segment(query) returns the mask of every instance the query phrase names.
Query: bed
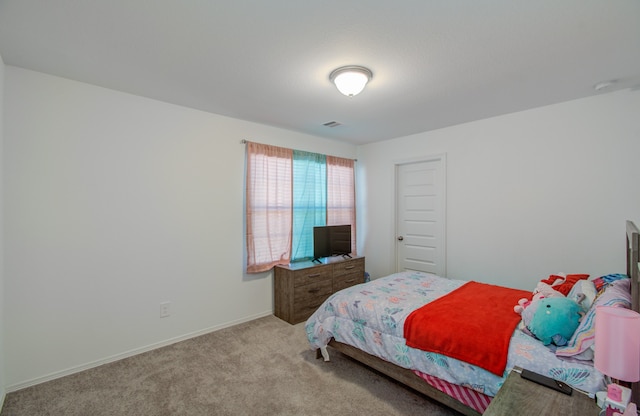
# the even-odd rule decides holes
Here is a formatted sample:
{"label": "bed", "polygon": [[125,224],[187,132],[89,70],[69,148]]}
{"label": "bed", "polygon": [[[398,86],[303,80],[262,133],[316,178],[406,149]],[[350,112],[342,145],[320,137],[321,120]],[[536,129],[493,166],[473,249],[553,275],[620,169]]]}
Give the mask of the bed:
{"label": "bed", "polygon": [[[577,389],[591,394],[605,389],[604,376],[594,368],[590,356],[593,350],[593,324],[596,306],[605,305],[628,307],[638,311],[640,307],[638,285],[638,250],[640,239],[637,227],[629,220],[626,225],[626,245],[627,275],[609,275],[588,280],[598,287],[598,291],[586,306],[580,324],[566,346],[550,348],[527,333],[517,317],[515,327],[508,327],[505,331],[509,333],[502,362],[485,365],[486,351],[477,352],[466,361],[466,355],[459,356],[455,350],[451,355],[409,347],[415,341],[411,337],[411,326],[416,309],[426,308],[452,298],[449,294],[461,292],[477,283],[439,277],[428,273],[405,271],[349,288],[334,294],[306,321],[305,328],[310,345],[318,351],[318,356],[328,360],[332,348],[396,380],[465,415],[481,415],[491,399],[497,392],[513,367],[522,367],[563,380]],[[639,383],[634,383],[632,387],[634,403],[640,398]],[[497,346],[501,342],[491,339],[489,346]],[[575,295],[573,289],[566,297]],[[520,296],[515,291],[511,296]]]}

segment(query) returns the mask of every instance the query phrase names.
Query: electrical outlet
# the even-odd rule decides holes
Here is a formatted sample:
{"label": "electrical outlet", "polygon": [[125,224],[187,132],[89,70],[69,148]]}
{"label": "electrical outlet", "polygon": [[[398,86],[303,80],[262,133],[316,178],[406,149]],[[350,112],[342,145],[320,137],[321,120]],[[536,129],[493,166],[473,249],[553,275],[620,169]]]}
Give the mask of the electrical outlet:
{"label": "electrical outlet", "polygon": [[170,316],[170,310],[171,302],[167,302],[169,301],[160,303],[160,317],[162,318]]}

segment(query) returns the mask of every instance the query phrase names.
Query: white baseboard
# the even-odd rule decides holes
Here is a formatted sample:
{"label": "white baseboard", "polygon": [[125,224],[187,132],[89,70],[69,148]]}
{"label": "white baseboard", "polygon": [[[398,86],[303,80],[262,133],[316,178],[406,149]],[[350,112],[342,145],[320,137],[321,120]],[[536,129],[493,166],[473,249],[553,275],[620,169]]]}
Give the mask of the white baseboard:
{"label": "white baseboard", "polygon": [[[6,394],[69,375],[123,359],[166,346],[203,335],[246,322],[267,316],[272,315],[273,311],[268,311],[229,322],[184,335],[118,354],[98,360],[64,370],[52,373],[6,387]],[[3,394],[0,404],[1,411],[5,395]]]}

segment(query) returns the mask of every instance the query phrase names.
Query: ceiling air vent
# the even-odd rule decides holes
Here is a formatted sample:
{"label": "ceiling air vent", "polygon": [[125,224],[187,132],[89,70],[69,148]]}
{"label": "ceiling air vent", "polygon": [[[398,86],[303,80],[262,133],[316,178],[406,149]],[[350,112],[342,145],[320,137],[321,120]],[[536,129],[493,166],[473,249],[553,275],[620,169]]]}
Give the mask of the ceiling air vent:
{"label": "ceiling air vent", "polygon": [[336,121],[331,121],[323,124],[323,125],[327,127],[332,127],[330,128],[336,127],[341,125],[342,124]]}

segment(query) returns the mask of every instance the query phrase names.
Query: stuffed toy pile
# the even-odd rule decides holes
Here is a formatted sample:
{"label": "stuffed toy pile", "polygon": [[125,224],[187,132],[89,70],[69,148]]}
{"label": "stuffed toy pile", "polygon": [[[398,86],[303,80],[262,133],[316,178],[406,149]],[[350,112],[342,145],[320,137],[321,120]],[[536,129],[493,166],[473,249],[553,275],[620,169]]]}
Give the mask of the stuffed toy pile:
{"label": "stuffed toy pile", "polygon": [[533,292],[531,300],[524,298],[519,300],[518,305],[514,306],[514,311],[522,316],[522,321],[527,331],[545,345],[554,344],[558,346],[566,345],[578,326],[582,315],[582,310],[579,304],[582,299],[575,300],[565,297],[578,280],[587,279],[590,275],[580,274],[572,275],[552,275],[547,279],[540,281]]}

